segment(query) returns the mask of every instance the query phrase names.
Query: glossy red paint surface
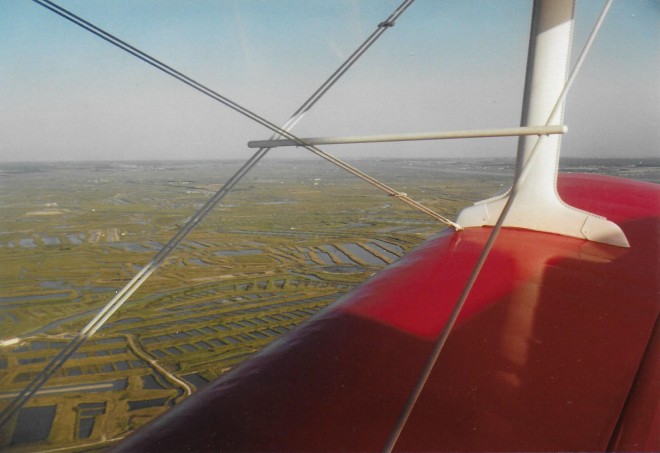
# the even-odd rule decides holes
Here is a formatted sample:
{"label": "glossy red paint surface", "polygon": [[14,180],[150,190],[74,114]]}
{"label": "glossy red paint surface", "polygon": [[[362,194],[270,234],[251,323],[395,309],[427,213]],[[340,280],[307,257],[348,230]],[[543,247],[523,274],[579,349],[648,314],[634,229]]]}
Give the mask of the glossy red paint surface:
{"label": "glossy red paint surface", "polygon": [[[649,411],[637,408],[629,395],[657,390],[657,371],[654,385],[652,368],[650,390],[635,380],[658,315],[658,233],[660,229],[660,186],[598,176],[568,175],[561,178],[558,189],[567,203],[610,218],[622,227],[632,245],[629,250],[549,234],[511,229],[503,230],[396,448],[401,451],[480,450],[569,451],[606,450],[619,433]],[[446,232],[431,240],[281,340],[127,439],[117,451],[381,451],[439,331],[447,318],[491,229],[479,228],[456,233]]]}
{"label": "glossy red paint surface", "polygon": [[628,451],[633,452],[646,451],[655,452],[660,451],[660,331],[656,322],[653,338],[650,343],[621,417],[609,450],[614,451]]}

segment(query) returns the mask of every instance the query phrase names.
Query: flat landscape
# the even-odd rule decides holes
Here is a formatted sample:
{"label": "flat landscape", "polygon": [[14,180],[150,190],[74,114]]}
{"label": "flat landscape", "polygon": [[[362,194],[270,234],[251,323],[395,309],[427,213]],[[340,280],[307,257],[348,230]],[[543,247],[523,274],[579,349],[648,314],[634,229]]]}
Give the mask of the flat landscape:
{"label": "flat landscape", "polygon": [[[94,337],[82,346],[0,433],[0,449],[18,452],[66,448],[73,452],[105,448],[176,404],[319,311],[429,237],[444,229],[444,225],[325,163],[314,160],[287,161],[266,159],[227,196]],[[67,343],[153,256],[242,164],[230,161],[192,162],[173,162],[0,164],[0,411],[5,407]],[[513,161],[504,159],[393,160],[358,160],[357,167],[452,220],[463,207],[508,188],[512,177]],[[568,171],[595,172],[660,183],[660,159],[566,159],[561,165]]]}

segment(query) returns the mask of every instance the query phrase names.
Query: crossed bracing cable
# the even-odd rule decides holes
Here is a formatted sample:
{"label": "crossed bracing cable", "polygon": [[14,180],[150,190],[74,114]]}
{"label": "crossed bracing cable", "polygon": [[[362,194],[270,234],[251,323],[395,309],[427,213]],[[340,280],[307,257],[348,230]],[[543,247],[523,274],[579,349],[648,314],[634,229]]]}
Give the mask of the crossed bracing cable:
{"label": "crossed bracing cable", "polygon": [[[306,113],[386,30],[394,25],[397,19],[415,0],[406,0],[384,21],[378,24],[377,28],[367,39],[295,113],[283,127],[279,127],[212,90],[62,8],[48,0],[32,0],[184,83],[270,129],[274,132],[273,138],[285,137],[325,159],[361,178],[391,195],[400,198],[408,204],[457,229],[457,225],[369,176],[313,146],[289,132]],[[155,270],[158,266],[213,208],[268,152],[269,148],[260,148],[218,192],[198,211],[152,259],[74,338],[33,380],[0,415],[0,426],[7,422],[45,383],[81,345],[99,329],[105,322]],[[508,201],[489,237],[481,254],[448,321],[439,336],[432,351],[386,444],[384,450],[392,451],[420,394],[424,387],[459,314],[497,237],[518,190],[536,153],[537,147],[544,137],[540,137],[524,168],[515,178]],[[613,0],[608,0],[556,104],[555,110],[563,100],[575,77]]]}
{"label": "crossed bracing cable", "polygon": [[[412,4],[415,0],[404,0],[340,66],[301,106],[281,128],[224,96],[160,61],[49,0],[32,0],[37,3],[115,46],[131,54],[152,66],[273,131],[272,139],[283,137],[293,140],[310,151],[357,176],[389,194],[398,198],[415,208],[457,229],[456,224],[411,199],[405,194],[397,191],[344,162],[303,141],[289,132],[303,117],[375,42],[387,30],[392,27],[404,11]],[[51,361],[20,393],[0,414],[0,426],[4,425],[62,366],[79,348],[84,342],[98,331],[109,318],[113,315],[205,217],[268,152],[270,148],[260,148],[184,225],[155,255],[99,312]]]}

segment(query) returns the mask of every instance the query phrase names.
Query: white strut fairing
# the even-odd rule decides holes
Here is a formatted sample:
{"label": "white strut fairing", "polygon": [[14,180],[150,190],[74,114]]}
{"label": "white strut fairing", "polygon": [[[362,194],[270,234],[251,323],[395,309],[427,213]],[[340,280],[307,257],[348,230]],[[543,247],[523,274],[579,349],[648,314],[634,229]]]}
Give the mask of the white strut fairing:
{"label": "white strut fairing", "polygon": [[[520,174],[515,201],[512,205],[503,224],[504,226],[548,232],[626,247],[629,247],[626,237],[617,225],[599,216],[566,205],[558,195],[556,185],[561,139],[561,135],[520,136],[516,171]],[[569,68],[574,4],[574,0],[537,0],[540,7],[535,9],[532,25],[521,126],[562,125],[564,109],[564,92]],[[495,224],[510,196],[510,192],[501,196],[480,202],[460,213],[457,223],[463,227],[477,227]]]}

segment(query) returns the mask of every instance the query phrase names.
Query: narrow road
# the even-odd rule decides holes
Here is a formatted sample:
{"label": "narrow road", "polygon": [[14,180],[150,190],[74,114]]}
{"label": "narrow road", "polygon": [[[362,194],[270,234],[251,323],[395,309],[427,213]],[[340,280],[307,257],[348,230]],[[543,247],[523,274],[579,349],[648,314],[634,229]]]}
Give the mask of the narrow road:
{"label": "narrow road", "polygon": [[191,395],[193,391],[190,385],[167,370],[157,363],[157,361],[138,346],[133,335],[123,335],[127,340],[128,347],[135,355],[146,362],[159,374],[160,374],[173,385],[182,389],[183,391],[183,399]]}
{"label": "narrow road", "polygon": [[[35,395],[47,395],[51,394],[75,392],[94,391],[107,391],[115,388],[115,383],[111,382],[103,382],[105,383],[92,384],[76,385],[56,387],[48,388],[40,390]],[[0,399],[12,399],[18,396],[20,392],[9,392],[5,393],[0,393]]]}

